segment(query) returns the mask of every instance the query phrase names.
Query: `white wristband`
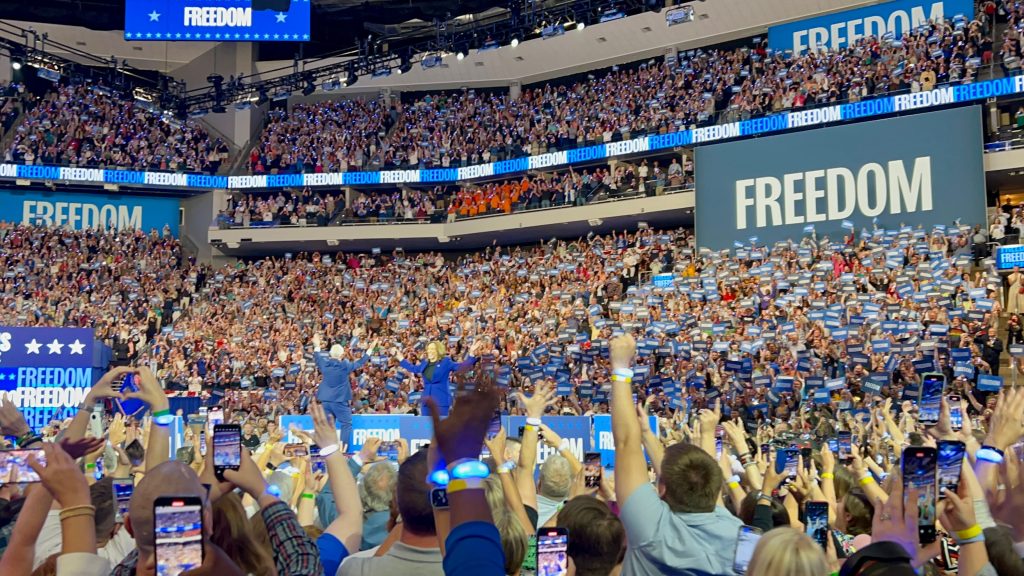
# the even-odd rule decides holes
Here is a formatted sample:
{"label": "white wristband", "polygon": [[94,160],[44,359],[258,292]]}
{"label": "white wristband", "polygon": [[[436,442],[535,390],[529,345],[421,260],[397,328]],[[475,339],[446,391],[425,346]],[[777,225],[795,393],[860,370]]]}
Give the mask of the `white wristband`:
{"label": "white wristband", "polygon": [[320,448],[320,456],[325,458],[341,450],[340,444],[333,444],[328,446]]}
{"label": "white wristband", "polygon": [[570,442],[568,438],[563,438],[560,443],[559,448],[560,453],[562,451],[571,450],[572,447]]}
{"label": "white wristband", "polygon": [[541,418],[527,417],[526,420],[526,424],[532,426],[539,427],[541,424]]}

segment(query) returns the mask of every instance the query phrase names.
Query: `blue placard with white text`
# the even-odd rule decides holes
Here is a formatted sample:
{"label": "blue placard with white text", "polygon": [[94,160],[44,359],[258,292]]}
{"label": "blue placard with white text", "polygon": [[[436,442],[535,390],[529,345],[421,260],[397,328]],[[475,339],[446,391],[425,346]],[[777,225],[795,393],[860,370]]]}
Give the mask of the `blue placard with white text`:
{"label": "blue placard with white text", "polygon": [[139,41],[310,41],[311,0],[126,0],[125,25],[125,39]]}

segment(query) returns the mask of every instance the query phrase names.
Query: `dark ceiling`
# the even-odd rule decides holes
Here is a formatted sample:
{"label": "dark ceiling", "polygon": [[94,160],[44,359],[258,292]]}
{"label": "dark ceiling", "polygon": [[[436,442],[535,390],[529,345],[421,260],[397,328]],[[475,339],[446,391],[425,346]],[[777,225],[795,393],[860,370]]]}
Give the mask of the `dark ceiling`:
{"label": "dark ceiling", "polygon": [[[433,20],[445,21],[467,14],[477,14],[493,8],[508,8],[511,0],[470,0],[452,1],[430,0],[313,0],[312,42],[302,43],[303,57],[312,57],[355,47],[357,37],[365,39],[368,31],[380,31],[416,19],[424,21],[430,28],[426,31],[428,36],[433,35]],[[122,30],[124,25],[124,0],[36,0],[27,3],[8,1],[0,1],[0,19],[16,20],[87,27],[94,30]],[[298,52],[300,43],[269,43],[261,45],[259,57],[264,60],[291,58]]]}

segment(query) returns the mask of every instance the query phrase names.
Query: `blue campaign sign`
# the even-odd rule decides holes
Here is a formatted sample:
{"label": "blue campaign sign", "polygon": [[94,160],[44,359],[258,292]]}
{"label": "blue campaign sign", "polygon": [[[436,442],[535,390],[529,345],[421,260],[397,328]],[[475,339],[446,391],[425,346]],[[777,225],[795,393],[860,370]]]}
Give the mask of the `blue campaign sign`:
{"label": "blue campaign sign", "polygon": [[974,5],[972,0],[895,0],[857,9],[827,14],[822,16],[769,27],[769,48],[778,51],[792,50],[796,55],[806,50],[837,49],[856,43],[859,39],[871,36],[896,40],[911,30],[929,22],[939,22],[959,15],[972,19]]}
{"label": "blue campaign sign", "polygon": [[1024,245],[1020,244],[998,246],[996,254],[996,265],[999,270],[1007,270],[1024,265]]}
{"label": "blue campaign sign", "polygon": [[[591,451],[591,423],[589,417],[566,416],[551,416],[543,418],[543,423],[563,439],[568,441],[571,450],[578,460],[582,461],[585,453]],[[519,428],[526,425],[526,416],[509,416],[502,419],[508,436],[519,437]],[[537,455],[537,463],[541,464],[553,455],[558,453],[557,449],[549,446],[542,441],[538,446]]]}
{"label": "blue campaign sign", "polygon": [[177,236],[179,216],[179,200],[172,198],[148,197],[114,194],[53,193],[36,191],[0,190],[0,220],[32,224],[65,226],[78,230],[93,228],[140,229],[145,231],[162,230],[165,225],[169,226],[172,234]]}
{"label": "blue campaign sign", "polygon": [[311,0],[126,0],[125,27],[125,39],[140,41],[152,40],[199,41],[310,41]]}
{"label": "blue campaign sign", "polygon": [[[594,440],[597,446],[592,450],[601,454],[602,465],[606,467],[614,466],[615,456],[615,448],[610,415],[595,415],[591,417],[593,429]],[[651,428],[655,435],[659,435],[658,420],[656,416],[649,416],[650,424]]]}
{"label": "blue campaign sign", "polygon": [[89,329],[0,327],[0,388],[21,411],[32,428],[37,430],[55,420],[73,416],[93,384],[93,332]]}

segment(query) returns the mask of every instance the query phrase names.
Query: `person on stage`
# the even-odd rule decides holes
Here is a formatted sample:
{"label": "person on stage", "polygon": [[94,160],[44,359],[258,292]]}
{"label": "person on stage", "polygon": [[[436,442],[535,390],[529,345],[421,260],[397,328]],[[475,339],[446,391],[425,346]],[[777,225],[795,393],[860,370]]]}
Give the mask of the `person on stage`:
{"label": "person on stage", "polygon": [[318,388],[316,396],[323,406],[325,412],[333,415],[341,430],[340,439],[346,447],[351,445],[352,423],[352,410],[351,406],[352,392],[350,376],[353,371],[362,367],[369,359],[369,354],[378,346],[375,340],[366,349],[361,357],[353,361],[348,358],[344,347],[339,344],[334,344],[330,349],[329,355],[322,352],[315,353],[316,365],[322,375],[322,380]]}
{"label": "person on stage", "polygon": [[472,345],[469,353],[464,360],[460,363],[445,355],[445,346],[439,341],[429,342],[426,347],[426,360],[414,365],[406,360],[400,350],[396,352],[395,356],[400,362],[400,366],[408,372],[422,376],[424,389],[420,399],[422,415],[429,415],[429,411],[426,405],[427,398],[433,397],[438,406],[439,416],[447,417],[452,401],[450,386],[450,375],[452,371],[469,368],[474,365],[477,359],[477,354],[483,346],[483,341],[479,340]]}

